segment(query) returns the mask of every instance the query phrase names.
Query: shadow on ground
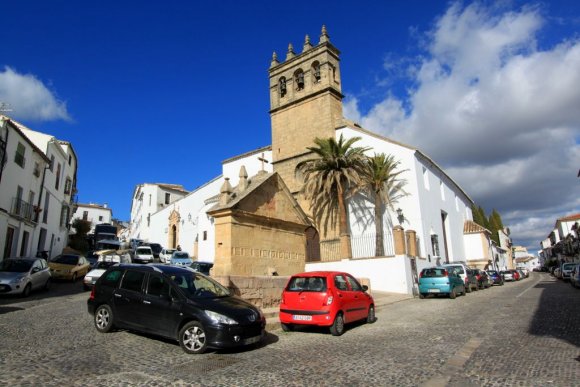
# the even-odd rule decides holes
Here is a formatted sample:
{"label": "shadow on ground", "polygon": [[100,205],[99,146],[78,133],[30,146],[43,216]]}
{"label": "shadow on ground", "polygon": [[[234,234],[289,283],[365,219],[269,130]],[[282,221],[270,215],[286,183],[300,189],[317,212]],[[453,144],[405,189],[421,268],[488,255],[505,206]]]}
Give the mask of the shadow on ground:
{"label": "shadow on ground", "polygon": [[[580,302],[580,289],[576,289],[571,286],[569,282],[559,280],[552,282],[543,281],[537,284],[534,288],[542,288],[543,290],[538,308],[535,313],[529,328],[529,333],[540,336],[548,336],[563,340],[577,347],[580,347],[580,324],[579,320]],[[544,274],[544,279],[547,279],[548,274]]]}

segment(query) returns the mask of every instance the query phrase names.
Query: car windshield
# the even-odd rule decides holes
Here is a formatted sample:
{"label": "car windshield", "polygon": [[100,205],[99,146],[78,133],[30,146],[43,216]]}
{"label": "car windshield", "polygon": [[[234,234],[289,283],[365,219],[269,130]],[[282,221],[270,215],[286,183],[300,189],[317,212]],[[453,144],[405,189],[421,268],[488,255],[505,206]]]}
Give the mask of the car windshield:
{"label": "car windshield", "polygon": [[511,271],[501,271],[501,274],[512,274]]}
{"label": "car windshield", "polygon": [[498,275],[497,271],[493,270],[489,270],[487,273],[490,275]]}
{"label": "car windshield", "polygon": [[292,292],[323,292],[327,290],[326,277],[314,276],[312,277],[292,277],[288,284],[286,290]]}
{"label": "car windshield", "polygon": [[80,256],[70,255],[63,255],[56,257],[53,261],[53,262],[62,264],[71,265],[75,265],[78,263],[79,257]]}
{"label": "car windshield", "polygon": [[166,249],[165,252],[166,255],[170,255],[174,253],[173,252],[177,251],[173,249]]}
{"label": "car windshield", "polygon": [[421,276],[426,278],[441,277],[445,277],[449,274],[445,268],[429,268],[427,269],[423,269]]}
{"label": "car windshield", "polygon": [[99,261],[96,265],[95,269],[106,269],[110,267],[111,266],[115,265],[117,262]]}
{"label": "car windshield", "polygon": [[563,265],[563,270],[572,270],[573,268],[576,264],[574,263],[567,263]]}
{"label": "car windshield", "polygon": [[16,272],[21,273],[29,271],[33,261],[20,260],[12,259],[8,259],[1,262],[0,271],[7,272]]}
{"label": "car windshield", "polygon": [[173,258],[180,259],[185,259],[189,258],[189,256],[187,252],[174,252],[173,254]]}
{"label": "car windshield", "polygon": [[150,248],[138,248],[136,251],[137,254],[150,255],[151,255],[152,252]]}
{"label": "car windshield", "polygon": [[450,271],[456,271],[457,274],[465,274],[465,272],[462,266],[458,266],[454,265],[452,266],[444,266]]}
{"label": "car windshield", "polygon": [[198,273],[192,272],[183,272],[185,273],[171,274],[170,277],[176,285],[184,291],[188,297],[198,298],[202,298],[225,297],[230,295],[229,290],[217,282]]}

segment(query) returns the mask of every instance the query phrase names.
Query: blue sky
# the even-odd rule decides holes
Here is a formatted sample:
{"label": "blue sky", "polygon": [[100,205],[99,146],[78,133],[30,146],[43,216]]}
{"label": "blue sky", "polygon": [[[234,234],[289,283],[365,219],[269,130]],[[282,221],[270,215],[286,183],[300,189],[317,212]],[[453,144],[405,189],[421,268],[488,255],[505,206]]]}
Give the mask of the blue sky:
{"label": "blue sky", "polygon": [[331,40],[341,51],[341,71],[346,115],[371,130],[419,148],[441,165],[488,214],[495,207],[511,230],[515,243],[537,250],[540,240],[546,237],[558,217],[580,212],[578,169],[580,165],[580,1],[523,2],[349,1],[295,3],[260,1],[94,1],[23,1],[2,3],[3,31],[0,59],[0,101],[9,103],[13,111],[9,114],[26,125],[72,143],[79,157],[78,202],[108,203],[116,218],[128,220],[134,185],[145,182],[178,183],[191,190],[221,173],[221,160],[271,144],[267,71],[273,50],[283,59],[289,42],[300,52],[306,33],[315,44],[325,23]]}

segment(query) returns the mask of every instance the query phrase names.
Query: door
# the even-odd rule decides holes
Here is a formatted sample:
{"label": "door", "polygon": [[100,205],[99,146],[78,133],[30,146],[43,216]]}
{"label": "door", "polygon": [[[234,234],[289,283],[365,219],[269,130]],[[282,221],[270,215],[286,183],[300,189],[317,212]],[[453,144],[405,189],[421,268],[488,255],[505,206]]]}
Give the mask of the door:
{"label": "door", "polygon": [[148,281],[140,310],[141,317],[143,321],[147,321],[148,330],[152,332],[166,337],[170,337],[174,338],[177,327],[180,320],[181,302],[177,300],[172,300],[171,295],[172,290],[170,284],[165,278],[160,275],[155,273],[149,275]]}
{"label": "door", "polygon": [[137,327],[141,327],[141,323],[139,315],[143,299],[143,294],[142,292],[145,273],[137,270],[127,270],[121,281],[120,286],[113,292],[113,300],[116,317],[124,324]]}
{"label": "door", "polygon": [[339,305],[344,314],[344,318],[345,322],[355,321],[359,312],[357,310],[359,307],[354,296],[355,296],[355,292],[351,291],[349,287],[347,279],[343,275],[339,274],[334,276],[334,283],[337,294],[337,297]]}
{"label": "door", "polygon": [[352,304],[351,308],[352,310],[353,320],[357,320],[362,319],[367,317],[369,305],[369,298],[365,292],[364,292],[362,287],[355,278],[350,275],[345,275],[352,293]]}
{"label": "door", "polygon": [[14,241],[14,237],[15,229],[9,226],[7,229],[6,233],[5,244],[3,254],[3,259],[9,258],[12,254],[12,246]]}

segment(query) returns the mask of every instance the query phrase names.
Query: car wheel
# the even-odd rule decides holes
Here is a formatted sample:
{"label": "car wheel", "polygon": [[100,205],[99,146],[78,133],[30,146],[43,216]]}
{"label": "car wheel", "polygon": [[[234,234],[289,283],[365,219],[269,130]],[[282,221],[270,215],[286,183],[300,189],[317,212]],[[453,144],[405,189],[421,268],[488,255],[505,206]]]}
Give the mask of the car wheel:
{"label": "car wheel", "polygon": [[31,287],[30,283],[26,285],[22,293],[22,297],[26,298],[27,297],[30,295],[31,291]]}
{"label": "car wheel", "polygon": [[72,278],[72,282],[76,282],[77,278],[77,273],[75,273],[77,272],[73,273]]}
{"label": "car wheel", "polygon": [[457,295],[455,289],[455,287],[449,294],[449,298],[451,299],[455,299]]}
{"label": "car wheel", "polygon": [[419,297],[420,299],[424,299],[425,298],[425,294],[423,293],[419,293]]}
{"label": "car wheel", "polygon": [[290,324],[281,323],[281,327],[284,332],[289,332],[293,330],[293,326]]}
{"label": "car wheel", "polygon": [[51,285],[51,280],[52,279],[48,278],[43,288],[46,292],[47,291],[50,289]]}
{"label": "car wheel", "polygon": [[461,294],[463,296],[467,295],[466,294],[466,289],[464,285],[463,284],[463,288]]}
{"label": "car wheel", "polygon": [[102,333],[106,333],[112,330],[113,326],[113,313],[111,309],[107,304],[103,304],[98,307],[95,312],[94,319],[94,323],[97,330]]}
{"label": "car wheel", "polygon": [[330,331],[333,336],[339,336],[343,334],[344,332],[344,319],[342,313],[338,313],[335,318],[333,323],[330,327]]}
{"label": "car wheel", "polygon": [[476,285],[473,290],[476,291],[480,290],[479,289],[479,286],[477,285]]}
{"label": "car wheel", "polygon": [[191,354],[200,354],[204,352],[207,348],[207,340],[205,331],[201,323],[196,321],[192,321],[185,324],[179,333],[179,342],[181,347],[186,353]]}
{"label": "car wheel", "polygon": [[376,321],[375,310],[374,306],[372,304],[369,308],[366,322],[369,324],[371,324],[375,322]]}

